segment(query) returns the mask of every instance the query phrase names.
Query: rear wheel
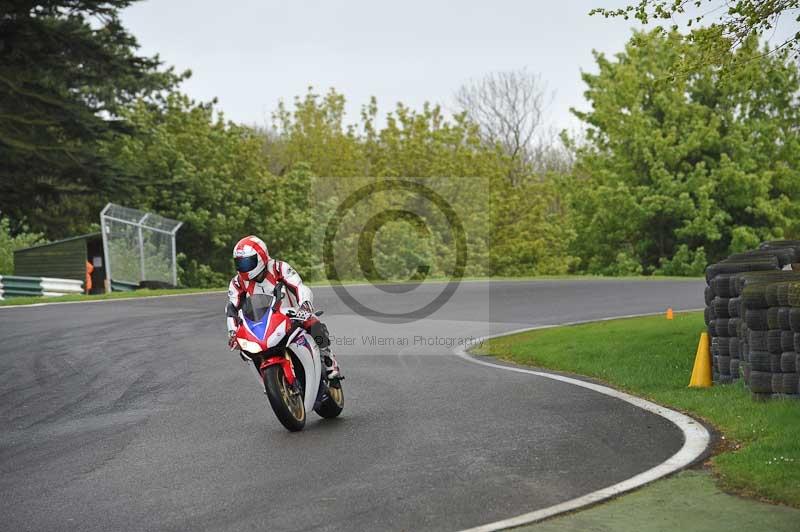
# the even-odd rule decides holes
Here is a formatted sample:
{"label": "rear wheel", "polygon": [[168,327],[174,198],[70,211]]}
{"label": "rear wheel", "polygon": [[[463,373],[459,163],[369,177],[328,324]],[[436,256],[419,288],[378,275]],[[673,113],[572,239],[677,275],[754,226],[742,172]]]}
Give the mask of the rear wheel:
{"label": "rear wheel", "polygon": [[322,418],[335,418],[342,412],[344,405],[344,396],[340,381],[335,381],[337,382],[330,383],[326,399],[320,404],[316,411]]}
{"label": "rear wheel", "polygon": [[267,366],[263,373],[266,392],[271,406],[278,419],[284,427],[291,431],[297,431],[302,430],[305,424],[306,416],[303,400],[302,389],[295,390],[287,383],[283,368],[279,365]]}

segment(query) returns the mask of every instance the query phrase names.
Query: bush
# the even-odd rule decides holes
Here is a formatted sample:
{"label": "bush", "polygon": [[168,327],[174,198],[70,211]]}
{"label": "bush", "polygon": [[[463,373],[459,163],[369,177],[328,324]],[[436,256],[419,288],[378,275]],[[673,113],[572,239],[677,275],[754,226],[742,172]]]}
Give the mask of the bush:
{"label": "bush", "polygon": [[200,264],[196,259],[187,259],[186,255],[182,253],[177,255],[179,286],[183,287],[198,288],[210,288],[227,287],[233,274],[228,275],[214,271],[208,264]]}
{"label": "bush", "polygon": [[660,261],[660,267],[654,271],[654,275],[677,276],[703,276],[707,264],[707,260],[704,248],[700,247],[691,252],[686,244],[681,244],[678,249],[671,259],[662,258]]}
{"label": "bush", "polygon": [[46,242],[43,235],[38,233],[30,233],[26,232],[26,227],[22,226],[20,231],[15,235],[12,234],[10,218],[2,217],[0,220],[0,275],[13,275],[14,269],[13,254],[14,250],[32,246]]}

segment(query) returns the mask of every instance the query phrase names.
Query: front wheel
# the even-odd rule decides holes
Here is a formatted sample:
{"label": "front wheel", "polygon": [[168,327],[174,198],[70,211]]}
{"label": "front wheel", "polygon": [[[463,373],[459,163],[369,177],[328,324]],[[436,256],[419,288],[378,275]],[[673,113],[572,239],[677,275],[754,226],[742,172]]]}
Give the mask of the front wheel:
{"label": "front wheel", "polygon": [[286,381],[283,369],[280,365],[272,365],[264,369],[263,373],[265,388],[269,402],[276,416],[283,426],[290,431],[299,431],[304,428],[306,416],[303,400],[302,390],[293,390]]}
{"label": "front wheel", "polygon": [[315,410],[322,418],[335,418],[342,412],[344,404],[344,397],[343,390],[341,386],[341,381],[337,381],[330,384],[326,398]]}

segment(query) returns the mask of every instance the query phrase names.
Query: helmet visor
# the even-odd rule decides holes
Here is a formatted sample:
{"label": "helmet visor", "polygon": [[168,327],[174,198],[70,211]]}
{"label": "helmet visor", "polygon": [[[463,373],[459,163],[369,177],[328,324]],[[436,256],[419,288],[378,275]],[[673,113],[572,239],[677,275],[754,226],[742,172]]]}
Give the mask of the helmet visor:
{"label": "helmet visor", "polygon": [[258,262],[258,256],[255,254],[250,256],[242,257],[236,257],[234,260],[237,271],[243,273],[250,272],[257,266]]}

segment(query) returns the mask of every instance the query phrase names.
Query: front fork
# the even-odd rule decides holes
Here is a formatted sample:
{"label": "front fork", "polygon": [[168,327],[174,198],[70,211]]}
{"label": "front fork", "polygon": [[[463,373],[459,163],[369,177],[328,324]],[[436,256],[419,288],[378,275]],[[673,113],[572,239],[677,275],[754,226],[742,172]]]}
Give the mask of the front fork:
{"label": "front fork", "polygon": [[295,375],[291,359],[287,351],[283,356],[275,356],[264,359],[259,365],[252,357],[241,351],[242,358],[252,362],[252,366],[255,371],[261,386],[265,388],[266,384],[263,378],[263,373],[266,368],[273,365],[280,365],[284,373],[284,376],[289,387],[293,393],[301,393],[299,386],[299,382]]}
{"label": "front fork", "polygon": [[286,381],[289,386],[294,388],[297,380],[293,368],[291,359],[287,352],[280,356],[275,356],[264,359],[260,365],[259,373],[263,373],[264,370],[270,366],[279,365],[282,367]]}

